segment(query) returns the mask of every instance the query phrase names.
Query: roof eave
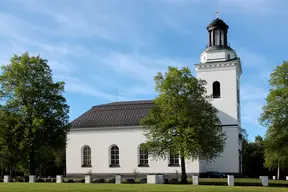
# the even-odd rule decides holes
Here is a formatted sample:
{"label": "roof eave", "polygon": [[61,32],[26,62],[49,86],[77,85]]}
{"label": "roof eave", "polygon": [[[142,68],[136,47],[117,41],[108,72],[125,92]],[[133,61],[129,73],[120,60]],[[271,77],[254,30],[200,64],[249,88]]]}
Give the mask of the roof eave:
{"label": "roof eave", "polygon": [[106,127],[84,127],[72,128],[70,129],[71,133],[73,131],[82,131],[97,130],[109,130],[118,129],[116,130],[123,129],[133,129],[142,128],[145,126],[137,125],[135,126],[122,126]]}

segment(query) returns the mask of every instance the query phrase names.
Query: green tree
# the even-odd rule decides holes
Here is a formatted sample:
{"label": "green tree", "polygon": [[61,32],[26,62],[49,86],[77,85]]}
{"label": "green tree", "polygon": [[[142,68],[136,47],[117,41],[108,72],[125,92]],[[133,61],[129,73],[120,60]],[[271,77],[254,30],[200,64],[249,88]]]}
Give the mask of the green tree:
{"label": "green tree", "polygon": [[19,129],[21,129],[21,125],[18,124],[21,118],[16,112],[9,110],[9,108],[2,106],[0,106],[0,128],[1,126],[0,133],[0,161],[3,169],[7,170],[9,171],[11,176],[12,176],[12,172],[16,170],[21,157],[22,152],[20,149],[19,140],[20,140],[22,136],[20,132],[19,133]]}
{"label": "green tree", "polygon": [[288,154],[286,150],[281,149],[281,146],[275,145],[275,136],[278,137],[272,133],[278,133],[278,131],[276,131],[274,132],[274,129],[270,127],[267,131],[264,142],[265,150],[264,149],[265,164],[264,162],[265,167],[269,168],[270,169],[277,169],[277,179],[280,179],[280,168],[284,168],[288,166]]}
{"label": "green tree", "polygon": [[[288,156],[288,109],[288,62],[284,61],[281,65],[276,67],[272,73],[271,73],[269,82],[271,87],[270,92],[266,98],[266,105],[262,109],[261,117],[259,119],[260,123],[268,128],[264,139],[265,145],[265,165],[270,167],[276,163],[278,166],[285,165],[282,161]],[[278,179],[279,177],[279,170],[278,172]]]}
{"label": "green tree", "polygon": [[6,102],[4,106],[9,106],[10,110],[17,111],[21,118],[17,121],[17,125],[15,127],[21,136],[20,141],[21,147],[27,155],[29,160],[29,171],[30,175],[35,175],[36,171],[36,167],[35,160],[37,151],[44,147],[55,149],[64,149],[66,145],[66,136],[69,129],[68,116],[69,108],[63,95],[64,89],[64,82],[54,82],[52,78],[52,72],[50,69],[46,59],[43,59],[39,56],[31,56],[31,58],[27,52],[19,56],[15,54],[11,59],[9,64],[5,66],[2,66],[2,73],[0,76],[0,82],[1,86],[0,95]]}
{"label": "green tree", "polygon": [[166,159],[170,153],[176,153],[180,156],[181,164],[181,183],[187,183],[187,178],[185,164],[185,160],[202,160],[211,161],[218,157],[223,152],[225,143],[225,135],[222,131],[219,118],[217,116],[217,109],[213,107],[209,100],[210,96],[206,96],[205,81],[195,78],[188,67],[184,67],[180,69],[173,67],[168,67],[168,70],[163,77],[162,73],[158,73],[154,78],[155,82],[155,88],[158,93],[158,97],[154,101],[155,106],[150,109],[148,115],[140,121],[145,128],[145,135],[148,141],[142,145],[149,150],[149,155],[155,158]]}
{"label": "green tree", "polygon": [[246,139],[243,140],[242,147],[242,160],[243,170],[243,174],[250,177],[259,177],[260,175],[264,175],[268,173],[268,169],[265,169],[264,164],[264,144],[263,139],[262,137],[258,135],[253,142],[250,142]]}

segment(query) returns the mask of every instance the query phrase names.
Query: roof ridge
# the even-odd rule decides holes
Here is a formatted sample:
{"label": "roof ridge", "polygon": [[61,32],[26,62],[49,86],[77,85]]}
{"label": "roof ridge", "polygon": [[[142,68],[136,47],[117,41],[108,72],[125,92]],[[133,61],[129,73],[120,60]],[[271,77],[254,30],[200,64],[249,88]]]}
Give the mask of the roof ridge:
{"label": "roof ridge", "polygon": [[153,100],[136,100],[134,101],[118,101],[104,104],[96,105],[92,106],[92,108],[97,107],[103,107],[101,106],[105,107],[111,105],[111,106],[114,105],[112,106],[121,105],[130,105],[145,104],[153,104]]}

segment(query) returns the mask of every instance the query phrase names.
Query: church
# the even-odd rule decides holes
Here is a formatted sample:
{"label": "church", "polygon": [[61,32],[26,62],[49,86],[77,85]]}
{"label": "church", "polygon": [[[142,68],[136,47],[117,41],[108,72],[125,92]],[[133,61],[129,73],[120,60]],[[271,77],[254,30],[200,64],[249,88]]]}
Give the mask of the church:
{"label": "church", "polygon": [[[154,160],[149,157],[147,151],[143,150],[138,146],[146,140],[140,122],[141,118],[145,117],[153,104],[153,100],[143,100],[139,101],[131,101],[115,102],[94,106],[89,110],[71,122],[72,125],[71,130],[67,137],[66,160],[67,177],[82,176],[89,173],[96,177],[114,176],[118,174],[125,176],[132,176],[136,173],[140,176],[144,177],[149,174],[164,174],[173,177],[181,173],[180,158],[172,154],[165,160]],[[210,103],[217,108],[223,131],[226,132],[226,141],[224,151],[221,156],[214,161],[209,163],[198,161],[186,160],[186,170],[188,177],[212,171],[216,171],[228,174],[232,174],[236,175],[241,174],[242,165],[241,160],[242,143],[240,109],[240,77],[242,73],[241,61],[234,50],[230,46],[227,35],[229,26],[222,20],[217,17],[207,26],[208,36],[208,43],[206,48],[200,56],[200,62],[194,65],[197,73],[197,77],[206,80],[207,84],[207,94],[214,96]]]}

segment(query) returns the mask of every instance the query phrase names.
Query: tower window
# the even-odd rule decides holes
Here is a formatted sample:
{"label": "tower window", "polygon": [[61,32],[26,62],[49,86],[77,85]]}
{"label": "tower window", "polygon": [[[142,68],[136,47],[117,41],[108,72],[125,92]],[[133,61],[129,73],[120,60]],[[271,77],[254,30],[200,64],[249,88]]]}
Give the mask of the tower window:
{"label": "tower window", "polygon": [[237,80],[237,99],[238,105],[240,103],[240,99],[239,86],[239,82]]}
{"label": "tower window", "polygon": [[237,116],[239,122],[240,120],[240,109],[238,105],[237,110]]}
{"label": "tower window", "polygon": [[216,82],[213,82],[213,98],[220,98],[220,83],[218,81],[214,81]]}
{"label": "tower window", "polygon": [[223,30],[221,30],[221,45],[224,46],[225,44],[225,37],[224,36],[225,34]]}
{"label": "tower window", "polygon": [[215,32],[214,39],[215,37],[215,45],[220,45],[220,31],[221,30],[217,29],[213,32]]}

